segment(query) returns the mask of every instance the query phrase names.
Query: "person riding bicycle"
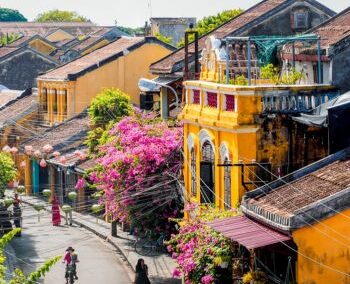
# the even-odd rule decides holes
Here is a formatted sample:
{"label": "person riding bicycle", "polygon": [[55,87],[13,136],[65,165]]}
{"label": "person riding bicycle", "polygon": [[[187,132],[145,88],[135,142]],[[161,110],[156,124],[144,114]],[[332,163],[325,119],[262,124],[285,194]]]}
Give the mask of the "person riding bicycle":
{"label": "person riding bicycle", "polygon": [[79,278],[77,276],[76,263],[79,262],[77,253],[76,253],[74,249],[72,249],[71,254],[71,262],[73,271],[73,275],[76,280]]}
{"label": "person riding bicycle", "polygon": [[[68,247],[66,251],[63,259],[63,263],[67,264],[66,265],[65,274],[66,284],[68,284],[69,276],[70,269],[75,269],[74,268],[72,261],[72,255],[73,251],[74,251],[72,247]],[[74,270],[73,271],[73,278],[75,273]]]}

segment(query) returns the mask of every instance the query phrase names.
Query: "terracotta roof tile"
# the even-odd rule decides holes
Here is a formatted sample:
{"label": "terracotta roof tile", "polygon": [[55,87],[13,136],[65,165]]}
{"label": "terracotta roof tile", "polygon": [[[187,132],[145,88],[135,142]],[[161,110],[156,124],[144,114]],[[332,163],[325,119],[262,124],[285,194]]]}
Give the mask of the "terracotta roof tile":
{"label": "terracotta roof tile", "polygon": [[22,94],[22,91],[6,90],[7,89],[0,91],[0,108],[5,105],[11,101],[15,99]]}
{"label": "terracotta roof tile", "polygon": [[338,42],[346,37],[350,36],[350,7],[345,10],[329,20],[322,24],[318,27],[311,31],[318,34],[321,38],[321,44],[322,48],[326,48]]}
{"label": "terracotta roof tile", "polygon": [[92,23],[70,22],[53,22],[48,23],[28,22],[0,22],[0,34],[21,34],[26,36],[30,36],[37,35],[45,36],[53,32],[58,29],[64,30],[68,32],[74,36],[77,36],[83,34],[88,34],[100,29],[101,28]]}
{"label": "terracotta roof tile", "polygon": [[48,79],[67,80],[69,75],[74,75],[87,69],[95,65],[99,65],[101,61],[106,60],[126,50],[131,47],[144,41],[145,39],[142,37],[123,37],[116,41],[111,43],[106,46],[96,50],[82,57],[76,59],[43,75],[37,78],[43,80]]}
{"label": "terracotta roof tile", "polygon": [[102,37],[96,36],[89,36],[80,42],[76,45],[75,45],[71,48],[72,50],[81,51],[92,46],[103,39]]}
{"label": "terracotta roof tile", "polygon": [[247,200],[247,204],[259,207],[267,212],[277,214],[280,216],[289,217],[294,215],[299,210],[312,204],[316,204],[321,200],[344,190],[350,188],[350,159],[345,160],[340,160],[324,167],[314,172],[294,181],[289,184],[280,187],[265,195]]}
{"label": "terracotta roof tile", "polygon": [[33,146],[34,150],[41,150],[44,145],[48,144],[52,145],[55,151],[59,151],[64,152],[81,146],[84,140],[89,129],[89,118],[85,112],[63,123],[49,129],[37,137],[25,141],[21,144],[21,148],[24,148],[24,146],[29,145]]}
{"label": "terracotta roof tile", "polygon": [[91,169],[95,167],[97,164],[96,160],[92,159],[89,159],[82,163],[77,166],[77,168],[82,169],[80,170],[86,171]]}
{"label": "terracotta roof tile", "polygon": [[0,58],[1,58],[17,50],[20,47],[11,47],[3,46],[5,47],[1,47],[0,50]]}
{"label": "terracotta roof tile", "polygon": [[38,100],[37,95],[32,94],[30,95],[24,96],[21,98],[16,99],[14,102],[10,101],[7,105],[2,107],[0,110],[0,126],[2,127],[5,125],[7,125],[15,123],[16,121],[37,110],[38,102],[37,103]]}
{"label": "terracotta roof tile", "polygon": [[[199,49],[201,50],[205,45],[206,40],[208,37],[213,35],[217,38],[222,39],[231,34],[235,31],[241,28],[252,21],[275,8],[286,1],[284,0],[268,0],[262,2],[231,20],[225,24],[219,27],[213,31],[200,38],[199,43]],[[173,67],[175,64],[184,60],[184,48],[183,48],[176,51],[170,55],[159,61],[151,65],[152,72],[167,73],[172,73]],[[194,45],[192,44],[189,48],[189,52],[194,52]]]}

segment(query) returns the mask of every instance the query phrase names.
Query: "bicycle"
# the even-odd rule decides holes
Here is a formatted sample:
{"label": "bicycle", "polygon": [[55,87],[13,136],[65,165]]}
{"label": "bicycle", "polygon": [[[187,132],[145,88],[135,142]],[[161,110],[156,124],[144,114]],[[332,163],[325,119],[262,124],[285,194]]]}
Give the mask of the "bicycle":
{"label": "bicycle", "polygon": [[151,234],[146,234],[145,236],[138,239],[135,243],[135,250],[139,255],[146,256],[150,254],[151,252],[155,254],[158,254],[165,251],[164,242],[164,235],[162,234],[161,233],[157,239],[153,239]]}

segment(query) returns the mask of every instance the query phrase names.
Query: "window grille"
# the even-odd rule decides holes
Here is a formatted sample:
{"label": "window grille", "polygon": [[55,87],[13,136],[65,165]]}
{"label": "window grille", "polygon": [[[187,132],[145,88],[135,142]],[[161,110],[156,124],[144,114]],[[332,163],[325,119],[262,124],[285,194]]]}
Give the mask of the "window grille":
{"label": "window grille", "polygon": [[235,110],[235,96],[231,95],[225,95],[226,103],[225,110],[228,111],[234,112]]}
{"label": "window grille", "polygon": [[[224,166],[224,204],[225,202],[224,207],[226,210],[230,210],[231,208],[231,166]],[[230,164],[230,160],[229,162],[226,158],[225,163],[226,164]]]}
{"label": "window grille", "polygon": [[191,190],[192,196],[196,196],[197,195],[197,191],[196,174],[197,170],[196,169],[196,161],[195,152],[193,148],[191,151]]}
{"label": "window grille", "polygon": [[210,162],[214,163],[214,159],[215,155],[214,150],[211,144],[207,141],[203,144],[202,151],[202,153],[203,161]]}
{"label": "window grille", "polygon": [[207,98],[208,106],[210,107],[217,108],[217,93],[209,92],[207,92]]}
{"label": "window grille", "polygon": [[193,104],[200,104],[200,90],[193,90]]}

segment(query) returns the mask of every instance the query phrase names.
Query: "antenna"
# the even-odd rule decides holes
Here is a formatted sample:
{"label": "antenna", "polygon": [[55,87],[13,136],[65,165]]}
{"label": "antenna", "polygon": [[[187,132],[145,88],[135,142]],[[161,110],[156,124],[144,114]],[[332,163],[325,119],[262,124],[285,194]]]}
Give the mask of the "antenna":
{"label": "antenna", "polygon": [[152,18],[152,0],[148,0],[148,6],[150,14],[150,18]]}

